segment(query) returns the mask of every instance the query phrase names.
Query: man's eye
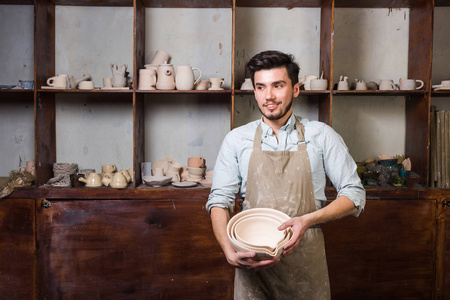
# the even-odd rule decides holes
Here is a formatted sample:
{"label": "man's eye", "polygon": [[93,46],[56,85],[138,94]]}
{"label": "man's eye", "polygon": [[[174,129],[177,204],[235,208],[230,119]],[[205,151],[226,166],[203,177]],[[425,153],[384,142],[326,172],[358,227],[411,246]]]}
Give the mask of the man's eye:
{"label": "man's eye", "polygon": [[277,88],[281,88],[283,86],[280,84],[274,86]]}
{"label": "man's eye", "polygon": [[259,90],[263,90],[263,87],[261,86],[257,86],[258,91]]}

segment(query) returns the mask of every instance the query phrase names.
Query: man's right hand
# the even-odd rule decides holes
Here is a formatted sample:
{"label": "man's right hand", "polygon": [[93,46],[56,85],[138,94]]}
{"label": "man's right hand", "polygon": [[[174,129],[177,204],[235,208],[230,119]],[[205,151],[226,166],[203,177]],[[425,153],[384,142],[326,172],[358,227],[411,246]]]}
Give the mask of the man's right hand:
{"label": "man's right hand", "polygon": [[228,262],[235,267],[251,271],[258,271],[266,269],[271,267],[279,263],[280,259],[260,260],[254,260],[255,254],[253,250],[248,252],[235,252],[229,256],[232,256],[227,258]]}

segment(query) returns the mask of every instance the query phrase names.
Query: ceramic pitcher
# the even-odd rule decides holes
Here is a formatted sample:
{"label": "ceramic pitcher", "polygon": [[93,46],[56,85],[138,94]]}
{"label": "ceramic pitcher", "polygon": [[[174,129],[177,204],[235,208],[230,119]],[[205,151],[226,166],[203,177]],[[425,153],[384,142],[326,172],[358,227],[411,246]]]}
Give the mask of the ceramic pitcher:
{"label": "ceramic pitcher", "polygon": [[176,86],[174,76],[174,68],[172,64],[162,64],[158,66],[157,73],[157,79],[156,88],[159,90],[174,90]]}
{"label": "ceramic pitcher", "polygon": [[[177,66],[176,75],[175,77],[176,87],[177,90],[192,90],[194,89],[194,85],[198,83],[200,81],[202,74],[201,70],[197,68],[193,68],[189,66]],[[199,76],[195,80],[194,73],[195,69],[199,72]]]}

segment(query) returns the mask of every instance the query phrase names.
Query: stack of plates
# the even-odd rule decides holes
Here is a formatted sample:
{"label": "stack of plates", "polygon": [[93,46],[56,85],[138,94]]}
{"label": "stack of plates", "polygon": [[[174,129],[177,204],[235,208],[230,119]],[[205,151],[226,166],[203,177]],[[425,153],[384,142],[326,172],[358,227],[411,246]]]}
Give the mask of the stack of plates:
{"label": "stack of plates", "polygon": [[230,241],[235,250],[240,251],[255,251],[257,259],[268,259],[279,258],[283,251],[283,247],[292,237],[294,231],[290,227],[282,231],[277,229],[280,225],[290,219],[289,216],[280,211],[268,208],[255,208],[246,210],[232,217],[227,226],[227,233]]}

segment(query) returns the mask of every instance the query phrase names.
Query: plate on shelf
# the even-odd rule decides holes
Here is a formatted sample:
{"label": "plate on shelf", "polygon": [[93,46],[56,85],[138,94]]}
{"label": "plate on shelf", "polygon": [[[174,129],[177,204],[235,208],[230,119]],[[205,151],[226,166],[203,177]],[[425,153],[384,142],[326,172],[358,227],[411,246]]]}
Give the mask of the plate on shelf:
{"label": "plate on shelf", "polygon": [[53,87],[51,86],[41,86],[41,89],[51,89],[64,90],[68,88]]}
{"label": "plate on shelf", "polygon": [[443,90],[450,90],[450,87],[441,87],[433,89],[436,91]]}
{"label": "plate on shelf", "polygon": [[195,182],[189,182],[185,181],[183,182],[173,182],[172,185],[176,187],[183,188],[196,186],[198,184]]}

